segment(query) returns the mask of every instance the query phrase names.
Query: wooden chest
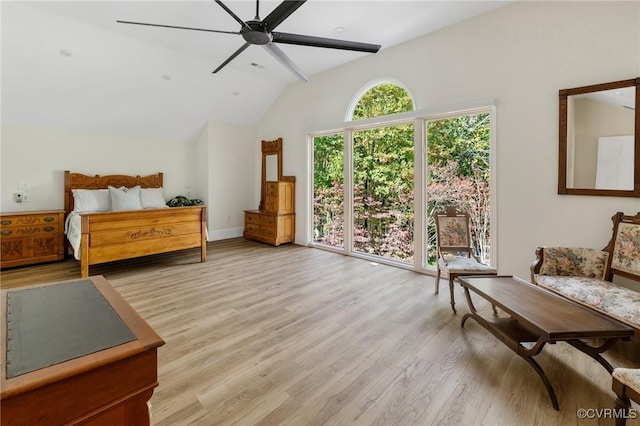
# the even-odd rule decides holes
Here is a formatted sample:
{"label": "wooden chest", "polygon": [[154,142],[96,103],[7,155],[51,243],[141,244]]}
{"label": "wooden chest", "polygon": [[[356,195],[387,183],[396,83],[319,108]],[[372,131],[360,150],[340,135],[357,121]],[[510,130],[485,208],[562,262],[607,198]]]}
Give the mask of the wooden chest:
{"label": "wooden chest", "polygon": [[2,213],[0,217],[0,267],[3,268],[52,261],[62,260],[64,256],[64,210],[54,210],[50,211],[41,211]]}

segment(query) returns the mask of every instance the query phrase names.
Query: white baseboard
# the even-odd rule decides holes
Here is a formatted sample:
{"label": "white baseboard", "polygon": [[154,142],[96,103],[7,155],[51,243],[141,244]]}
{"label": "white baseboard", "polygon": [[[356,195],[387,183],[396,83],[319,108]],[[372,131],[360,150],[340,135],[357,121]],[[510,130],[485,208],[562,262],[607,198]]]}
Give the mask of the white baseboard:
{"label": "white baseboard", "polygon": [[208,232],[208,237],[207,241],[214,241],[228,239],[233,238],[242,237],[244,228],[242,226],[238,228],[234,228],[218,230],[211,231],[210,229]]}

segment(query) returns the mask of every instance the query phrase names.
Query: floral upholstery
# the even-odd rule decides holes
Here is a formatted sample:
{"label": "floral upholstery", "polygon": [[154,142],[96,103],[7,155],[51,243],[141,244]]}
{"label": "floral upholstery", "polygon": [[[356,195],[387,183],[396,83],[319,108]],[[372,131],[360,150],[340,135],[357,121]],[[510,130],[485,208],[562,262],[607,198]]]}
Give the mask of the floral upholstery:
{"label": "floral upholstery", "polygon": [[468,240],[468,235],[466,219],[464,216],[457,216],[453,217],[441,217],[438,219],[439,223],[438,235],[440,247],[467,247],[471,244]]}
{"label": "floral upholstery", "polygon": [[549,289],[579,303],[584,304],[621,321],[635,328],[640,330],[640,293],[597,278],[539,275],[534,275],[535,283]]}
{"label": "floral upholstery", "polygon": [[615,368],[612,374],[614,378],[615,378],[626,386],[634,390],[635,392],[640,393],[640,369],[620,368]]}
{"label": "floral upholstery", "polygon": [[586,248],[564,247],[544,247],[543,263],[540,268],[539,275],[566,276],[572,276],[605,279],[606,267],[609,253],[605,251],[597,250]]}
{"label": "floral upholstery", "polygon": [[619,223],[617,235],[613,249],[612,263],[610,267],[636,275],[640,275],[640,227],[638,224],[626,223]]}
{"label": "floral upholstery", "polygon": [[595,250],[587,248],[557,247],[539,247],[536,251],[536,259],[531,266],[532,278],[533,282],[559,294],[636,328],[636,336],[640,336],[640,291],[612,282],[614,276],[618,275],[640,283],[640,212],[632,216],[617,211],[612,218],[614,232],[608,245],[602,250]]}

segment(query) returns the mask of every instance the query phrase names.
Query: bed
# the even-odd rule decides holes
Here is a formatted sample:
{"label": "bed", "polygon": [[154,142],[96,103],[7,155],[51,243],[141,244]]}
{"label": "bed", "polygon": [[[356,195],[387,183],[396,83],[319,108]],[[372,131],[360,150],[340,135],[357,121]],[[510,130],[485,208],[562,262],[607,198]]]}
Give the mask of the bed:
{"label": "bed", "polygon": [[83,201],[84,207],[76,206],[75,201],[79,194],[84,194],[104,196],[104,191],[135,189],[153,195],[152,189],[162,192],[163,174],[159,173],[143,177],[120,175],[91,176],[64,171],[64,196],[65,226],[68,246],[72,248],[74,257],[80,261],[81,277],[89,277],[89,266],[114,261],[199,247],[201,262],[206,262],[206,205],[168,208],[157,203],[150,208],[131,210],[112,211],[109,203],[106,208],[87,208],[87,203]]}

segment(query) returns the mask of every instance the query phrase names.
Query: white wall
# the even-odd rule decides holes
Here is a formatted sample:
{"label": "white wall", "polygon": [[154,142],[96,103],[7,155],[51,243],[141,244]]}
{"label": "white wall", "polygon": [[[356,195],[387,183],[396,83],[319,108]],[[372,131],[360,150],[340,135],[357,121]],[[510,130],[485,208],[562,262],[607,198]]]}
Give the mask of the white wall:
{"label": "white wall", "polygon": [[[1,212],[17,211],[63,209],[64,169],[89,175],[102,174],[146,175],[160,172],[164,172],[164,190],[166,199],[192,191],[192,197],[201,196],[193,191],[195,184],[195,142],[130,137],[110,134],[81,133],[70,130],[3,125],[1,131]],[[31,201],[27,203],[15,203],[14,196],[18,182],[28,182],[32,185],[29,193]]]}
{"label": "white wall", "polygon": [[[87,174],[109,174],[144,175],[163,172],[165,195],[166,200],[178,195],[203,199],[208,209],[208,226],[210,240],[241,236],[243,228],[243,210],[258,208],[254,202],[255,154],[254,128],[208,121],[203,127],[199,137],[196,141],[174,141],[101,134],[80,133],[69,130],[49,129],[3,125],[1,131],[1,212],[17,211],[63,209],[64,169]],[[14,196],[19,182],[31,183],[30,203],[15,203]]]}
{"label": "white wall", "polygon": [[296,243],[307,244],[309,235],[304,219],[308,213],[308,195],[307,132],[333,128],[341,123],[351,98],[367,82],[383,77],[402,81],[415,97],[416,108],[425,108],[489,97],[497,98],[497,175],[498,259],[499,273],[528,277],[536,245],[563,245],[602,248],[611,236],[611,216],[617,211],[632,213],[640,211],[640,199],[617,197],[562,196],[557,194],[558,89],[632,78],[640,76],[640,2],[517,2],[503,8],[335,69],[312,77],[309,84],[298,83],[288,86],[258,125],[257,134],[263,139],[284,138],[284,170],[297,177],[296,198],[297,223]]}
{"label": "white wall", "polygon": [[207,127],[207,134],[208,150],[206,154],[208,159],[207,196],[209,239],[214,240],[237,237],[242,235],[244,220],[243,210],[257,209],[258,205],[253,202],[254,198],[253,185],[256,174],[256,166],[253,159],[255,145],[254,128],[210,121]]}

